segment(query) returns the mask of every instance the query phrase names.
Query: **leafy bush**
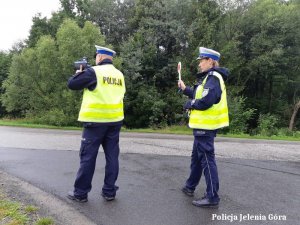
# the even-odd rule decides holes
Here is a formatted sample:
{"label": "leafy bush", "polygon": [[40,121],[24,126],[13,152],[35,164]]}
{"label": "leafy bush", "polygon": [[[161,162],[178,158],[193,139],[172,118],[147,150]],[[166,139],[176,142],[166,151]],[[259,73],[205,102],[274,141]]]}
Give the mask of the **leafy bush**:
{"label": "leafy bush", "polygon": [[290,131],[288,128],[280,128],[279,130],[278,128],[277,135],[280,136],[290,136],[288,137],[293,136],[295,135],[293,134],[297,132]]}
{"label": "leafy bush", "polygon": [[44,112],[40,112],[38,115],[28,114],[31,119],[36,123],[43,124],[58,126],[65,126],[74,125],[74,121],[75,121],[78,119],[73,117],[75,116],[70,115],[66,115],[62,110],[58,109],[51,109],[50,111]]}
{"label": "leafy bush", "polygon": [[229,132],[234,134],[235,133],[239,134],[240,133],[246,133],[248,128],[248,124],[247,123],[252,117],[253,116],[256,109],[250,108],[246,108],[245,103],[246,98],[245,98],[241,96],[235,96],[237,97],[228,98],[229,116],[230,121],[229,128],[226,129],[230,131]]}
{"label": "leafy bush", "polygon": [[161,127],[165,127],[167,124],[167,119],[165,115],[164,114],[164,108],[166,107],[166,103],[162,100],[157,100],[159,101],[155,101],[151,107],[151,111],[152,113],[150,117],[149,118],[149,123],[152,128]]}
{"label": "leafy bush", "polygon": [[155,88],[151,87],[142,86],[137,90],[128,90],[131,92],[131,96],[135,96],[132,98],[125,98],[125,125],[130,128],[135,127],[141,128],[142,127],[146,127],[153,126],[161,124],[165,124],[166,122],[163,115],[163,110],[166,104],[162,100],[160,95]]}
{"label": "leafy bush", "polygon": [[299,138],[300,140],[300,131],[296,131],[293,133],[293,137]]}
{"label": "leafy bush", "polygon": [[257,127],[259,134],[265,136],[269,136],[276,135],[278,131],[277,126],[276,128],[279,119],[278,118],[278,117],[269,113],[265,114],[260,114],[259,116],[258,123],[258,127]]}
{"label": "leafy bush", "polygon": [[300,140],[300,131],[291,131],[287,128],[282,128],[278,129],[278,130],[276,135],[278,136],[287,137],[292,137],[299,138]]}
{"label": "leafy bush", "polygon": [[156,128],[162,128],[171,125],[178,124],[184,119],[182,111],[182,106],[184,99],[179,96],[176,90],[171,90],[162,94],[158,92],[156,88],[152,86],[141,85],[141,86],[130,89],[127,89],[127,91],[124,103],[125,107],[125,126],[129,128],[143,128],[147,127]]}

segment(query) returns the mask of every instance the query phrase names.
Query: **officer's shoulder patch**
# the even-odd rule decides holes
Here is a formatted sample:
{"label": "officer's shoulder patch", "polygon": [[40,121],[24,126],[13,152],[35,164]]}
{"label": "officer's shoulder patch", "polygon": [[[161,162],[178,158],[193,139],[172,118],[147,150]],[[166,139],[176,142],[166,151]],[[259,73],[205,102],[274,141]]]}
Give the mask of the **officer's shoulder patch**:
{"label": "officer's shoulder patch", "polygon": [[206,96],[209,92],[209,91],[208,87],[207,89],[204,89],[202,93],[202,98]]}

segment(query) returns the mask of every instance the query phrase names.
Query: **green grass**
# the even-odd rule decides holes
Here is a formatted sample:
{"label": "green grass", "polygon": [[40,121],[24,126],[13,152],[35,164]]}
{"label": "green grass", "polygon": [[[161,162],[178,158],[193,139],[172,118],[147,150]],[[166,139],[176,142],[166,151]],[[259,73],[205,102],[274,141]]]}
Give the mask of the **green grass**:
{"label": "green grass", "polygon": [[123,131],[128,132],[137,132],[150,133],[154,133],[171,134],[175,134],[190,135],[192,134],[192,130],[186,126],[172,126],[168,127],[159,129],[146,128],[140,129],[125,129],[124,127]]}
{"label": "green grass", "polygon": [[300,141],[300,137],[286,136],[276,135],[270,136],[258,135],[254,135],[252,136],[248,134],[220,134],[217,136],[222,137],[238,138],[247,139],[254,139],[271,140],[275,140],[292,141]]}
{"label": "green grass", "polygon": [[9,225],[25,225],[29,219],[28,215],[23,211],[20,203],[16,202],[10,201],[6,199],[2,196],[0,202],[0,221],[6,221],[6,224]]}
{"label": "green grass", "polygon": [[53,225],[54,223],[54,221],[50,218],[42,218],[38,220],[35,224],[36,225]]}
{"label": "green grass", "polygon": [[[191,135],[192,135],[192,129],[191,129],[186,126],[172,126],[167,128],[159,129],[153,129],[149,128],[141,129],[124,129],[125,132],[136,132],[155,133],[172,134]],[[254,135],[252,136],[248,134],[218,134],[218,137],[238,138],[249,139],[258,139],[277,140],[296,141],[300,141],[300,132],[298,137],[288,136],[279,135],[277,136],[272,136]]]}
{"label": "green grass", "polygon": [[62,127],[49,125],[34,123],[34,122],[30,120],[20,119],[12,119],[14,120],[8,119],[0,119],[0,126],[14,126],[19,127],[36,128],[52,129],[56,129],[73,130],[79,130],[83,129],[79,127]]}
{"label": "green grass", "polygon": [[54,223],[53,219],[49,218],[39,218],[38,213],[39,208],[35,206],[31,205],[25,205],[20,202],[10,200],[7,196],[6,197],[0,189],[0,224],[11,225],[28,225],[32,224],[39,225],[50,225],[54,224]]}
{"label": "green grass", "polygon": [[37,207],[30,205],[28,207],[27,205],[24,209],[26,213],[33,213],[37,211],[39,209]]}
{"label": "green grass", "polygon": [[[0,126],[12,126],[32,128],[58,129],[71,130],[82,130],[82,128],[80,127],[62,127],[46,125],[41,124],[37,124],[29,120],[21,119],[10,120],[8,119],[1,119],[0,122]],[[171,126],[166,128],[158,129],[147,128],[141,129],[127,129],[123,127],[122,130],[124,132],[136,132],[151,133],[174,134],[188,135],[192,135],[192,130],[186,126]],[[250,139],[258,139],[275,140],[298,141],[300,141],[300,134],[298,130],[297,135],[293,136],[276,135],[270,136],[254,135],[252,136],[248,134],[218,134],[219,137],[237,138]]]}

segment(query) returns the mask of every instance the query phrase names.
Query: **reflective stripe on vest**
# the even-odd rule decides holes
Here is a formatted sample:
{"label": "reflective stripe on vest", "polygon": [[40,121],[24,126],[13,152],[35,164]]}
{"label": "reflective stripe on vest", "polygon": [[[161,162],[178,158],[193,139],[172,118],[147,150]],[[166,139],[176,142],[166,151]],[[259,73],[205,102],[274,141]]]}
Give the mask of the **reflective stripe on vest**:
{"label": "reflective stripe on vest", "polygon": [[219,103],[213,105],[213,106],[206,110],[191,110],[189,121],[189,128],[200,129],[213,130],[228,126],[229,126],[229,122],[227,102],[226,88],[222,77],[220,74],[214,71],[214,72],[207,75],[202,84],[197,87],[195,99],[201,99],[204,88],[204,86],[207,80],[208,76],[212,75],[217,77],[218,78],[220,82],[220,86],[222,91],[221,98]]}
{"label": "reflective stripe on vest", "polygon": [[78,120],[82,122],[116,122],[124,120],[123,101],[125,90],[125,85],[124,78],[123,74],[112,65],[93,66],[97,79],[97,83],[96,88],[92,91],[84,88],[83,98],[80,111]]}

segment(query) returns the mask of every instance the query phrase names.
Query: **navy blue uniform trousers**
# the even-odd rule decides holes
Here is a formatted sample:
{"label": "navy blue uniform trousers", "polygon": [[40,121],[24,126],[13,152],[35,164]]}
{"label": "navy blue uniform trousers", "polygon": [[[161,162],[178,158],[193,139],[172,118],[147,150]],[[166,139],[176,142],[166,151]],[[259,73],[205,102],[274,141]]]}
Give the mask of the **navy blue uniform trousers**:
{"label": "navy blue uniform trousers", "polygon": [[94,174],[98,152],[100,145],[104,146],[103,147],[106,161],[105,170],[104,184],[102,188],[102,192],[107,196],[115,196],[118,188],[115,184],[118,176],[119,170],[119,136],[121,125],[102,125],[94,127],[85,127],[83,131],[80,152],[79,154],[80,158],[80,167],[77,174],[74,186],[74,194],[77,196],[86,196],[92,187],[92,179]]}
{"label": "navy blue uniform trousers", "polygon": [[215,162],[214,143],[214,136],[195,136],[194,139],[193,149],[191,157],[190,175],[186,182],[186,187],[194,191],[199,182],[203,171],[205,178],[207,187],[206,190],[206,195],[210,200],[215,201],[219,201],[218,191],[219,189],[219,182],[216,161]]}

